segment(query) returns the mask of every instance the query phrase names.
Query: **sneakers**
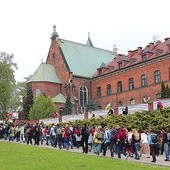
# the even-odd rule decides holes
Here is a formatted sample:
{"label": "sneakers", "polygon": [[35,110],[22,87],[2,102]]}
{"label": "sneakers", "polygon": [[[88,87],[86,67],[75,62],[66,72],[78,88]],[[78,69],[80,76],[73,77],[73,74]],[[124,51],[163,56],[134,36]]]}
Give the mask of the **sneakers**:
{"label": "sneakers", "polygon": [[166,159],[163,161],[170,161],[170,160]]}

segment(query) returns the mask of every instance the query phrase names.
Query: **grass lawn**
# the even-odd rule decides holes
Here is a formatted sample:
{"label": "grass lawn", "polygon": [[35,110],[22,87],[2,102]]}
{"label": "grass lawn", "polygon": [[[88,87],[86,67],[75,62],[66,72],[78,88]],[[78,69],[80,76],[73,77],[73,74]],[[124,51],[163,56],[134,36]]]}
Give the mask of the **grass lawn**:
{"label": "grass lawn", "polygon": [[15,143],[12,143],[0,141],[0,170],[166,170],[170,169],[170,168],[166,168],[155,166],[150,165],[146,165],[138,163],[128,162],[124,160],[113,159],[109,158],[100,157],[83,154],[68,152],[61,150],[46,148],[37,147],[24,145]]}

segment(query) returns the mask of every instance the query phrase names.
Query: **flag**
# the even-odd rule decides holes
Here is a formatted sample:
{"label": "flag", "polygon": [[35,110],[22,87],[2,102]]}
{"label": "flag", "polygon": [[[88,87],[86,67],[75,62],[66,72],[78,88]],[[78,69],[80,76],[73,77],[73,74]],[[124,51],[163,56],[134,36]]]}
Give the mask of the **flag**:
{"label": "flag", "polygon": [[107,110],[111,107],[111,103],[108,103],[105,108],[105,110]]}

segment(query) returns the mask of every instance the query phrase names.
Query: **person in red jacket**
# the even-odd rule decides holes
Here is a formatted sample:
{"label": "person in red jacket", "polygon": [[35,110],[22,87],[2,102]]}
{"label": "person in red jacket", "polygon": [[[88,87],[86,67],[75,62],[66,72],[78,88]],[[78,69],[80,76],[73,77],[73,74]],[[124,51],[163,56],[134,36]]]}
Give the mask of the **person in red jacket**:
{"label": "person in red jacket", "polygon": [[123,154],[124,155],[126,160],[127,160],[128,156],[128,155],[125,151],[125,145],[126,135],[126,131],[122,129],[118,124],[116,128],[117,129],[116,140],[117,150],[118,158],[122,159],[121,158],[121,154]]}

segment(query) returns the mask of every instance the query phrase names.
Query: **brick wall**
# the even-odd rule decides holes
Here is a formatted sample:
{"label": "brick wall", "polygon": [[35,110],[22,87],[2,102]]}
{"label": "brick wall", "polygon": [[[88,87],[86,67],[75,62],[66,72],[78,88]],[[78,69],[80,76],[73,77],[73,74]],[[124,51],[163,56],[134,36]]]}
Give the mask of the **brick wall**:
{"label": "brick wall", "polygon": [[33,95],[35,98],[36,94],[36,89],[38,89],[47,96],[51,96],[53,97],[57,94],[61,92],[61,85],[59,84],[47,82],[32,82],[27,84],[29,85],[27,86],[31,87],[31,88],[33,92]]}
{"label": "brick wall", "polygon": [[[156,100],[156,94],[161,91],[161,82],[157,84],[154,83],[154,71],[159,70],[161,74],[161,81],[163,81],[170,86],[169,74],[170,62],[170,58],[169,56],[167,57],[158,58],[160,59],[155,59],[151,61],[146,63],[140,64],[127,68],[107,74],[97,78],[93,79],[92,84],[92,97],[97,105],[101,104],[103,109],[107,104],[107,103],[112,102],[112,106],[120,100],[124,103],[128,104],[129,106],[131,99],[135,99],[135,103],[138,104],[138,103],[142,103],[142,98],[145,94],[151,98],[151,100]],[[147,78],[147,86],[142,88],[141,87],[141,76],[142,74],[146,74]],[[134,90],[129,91],[129,87],[128,82],[129,78],[133,78],[134,80]],[[122,88],[123,92],[117,93],[117,83],[118,81],[122,81]],[[106,95],[107,91],[107,84],[111,84],[112,90],[112,94],[109,96]],[[102,98],[97,98],[97,87],[101,87]]]}

